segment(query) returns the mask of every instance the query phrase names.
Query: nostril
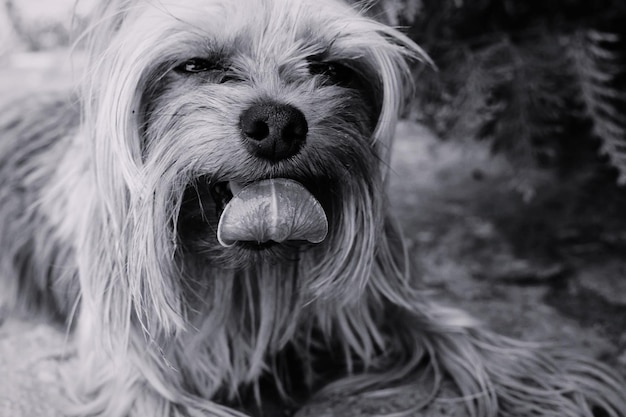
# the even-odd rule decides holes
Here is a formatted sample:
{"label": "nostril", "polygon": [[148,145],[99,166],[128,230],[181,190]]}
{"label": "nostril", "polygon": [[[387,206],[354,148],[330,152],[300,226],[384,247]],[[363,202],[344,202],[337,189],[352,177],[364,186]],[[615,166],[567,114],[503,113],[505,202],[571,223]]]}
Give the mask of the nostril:
{"label": "nostril", "polygon": [[261,120],[245,120],[245,118],[242,122],[242,130],[245,135],[250,138],[259,141],[264,139],[268,137],[270,133],[270,129],[268,125],[265,121]]}
{"label": "nostril", "polygon": [[306,120],[304,116],[301,112],[297,111],[291,117],[290,121],[285,127],[283,131],[283,140],[301,140],[305,139],[308,132],[308,125]]}

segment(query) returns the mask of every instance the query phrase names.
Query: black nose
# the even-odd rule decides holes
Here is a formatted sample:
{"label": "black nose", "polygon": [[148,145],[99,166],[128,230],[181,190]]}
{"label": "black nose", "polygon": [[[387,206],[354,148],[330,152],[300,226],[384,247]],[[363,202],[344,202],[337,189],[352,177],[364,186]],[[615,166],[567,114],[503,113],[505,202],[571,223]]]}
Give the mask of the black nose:
{"label": "black nose", "polygon": [[259,157],[273,161],[284,159],[297,154],[306,140],[308,129],[307,121],[303,113],[292,105],[265,102],[252,105],[241,114],[240,124],[244,142],[248,151]]}

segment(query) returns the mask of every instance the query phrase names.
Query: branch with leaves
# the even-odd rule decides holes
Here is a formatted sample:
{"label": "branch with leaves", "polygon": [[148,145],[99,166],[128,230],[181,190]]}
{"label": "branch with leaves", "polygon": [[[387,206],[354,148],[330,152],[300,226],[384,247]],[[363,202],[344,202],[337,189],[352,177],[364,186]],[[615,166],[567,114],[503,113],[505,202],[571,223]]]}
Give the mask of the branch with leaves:
{"label": "branch with leaves", "polygon": [[626,76],[626,6],[623,2],[607,0],[591,4],[582,0],[556,0],[552,2],[500,0],[479,0],[470,2],[461,0],[424,0],[419,2],[419,14],[403,21],[412,23],[409,34],[428,51],[438,66],[438,72],[419,67],[415,74],[418,91],[414,104],[415,113],[444,137],[461,138],[477,138],[490,141],[492,148],[507,155],[521,171],[550,166],[560,169],[572,163],[572,155],[588,153],[600,142],[600,151],[619,172],[619,182],[626,185],[626,98],[624,91]]}

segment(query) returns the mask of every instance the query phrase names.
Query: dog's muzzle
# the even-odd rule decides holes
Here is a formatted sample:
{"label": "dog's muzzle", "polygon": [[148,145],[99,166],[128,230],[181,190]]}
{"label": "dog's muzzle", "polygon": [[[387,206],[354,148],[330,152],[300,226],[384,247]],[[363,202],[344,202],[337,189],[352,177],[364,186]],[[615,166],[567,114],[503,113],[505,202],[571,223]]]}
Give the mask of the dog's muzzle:
{"label": "dog's muzzle", "polygon": [[274,242],[279,243],[287,241],[307,241],[311,243],[321,243],[325,238],[328,231],[328,222],[324,211],[321,205],[310,192],[299,183],[293,180],[282,178],[277,178],[258,181],[240,189],[240,185],[230,182],[230,188],[234,195],[232,199],[227,203],[220,217],[217,234],[218,240],[222,246],[229,247],[239,242],[244,242],[260,245]]}
{"label": "dog's muzzle", "polygon": [[[217,234],[218,242],[225,247],[231,247],[240,242],[243,246],[264,247],[277,243],[292,241],[319,243],[324,240],[328,232],[328,223],[326,215],[320,203],[304,186],[295,180],[284,178],[261,179],[243,186],[233,181],[219,183],[212,186],[211,193],[219,211]],[[274,163],[290,158],[298,154],[306,141],[308,130],[308,124],[305,115],[293,105],[263,100],[252,104],[240,114],[240,123],[241,139],[248,152],[257,158]]]}

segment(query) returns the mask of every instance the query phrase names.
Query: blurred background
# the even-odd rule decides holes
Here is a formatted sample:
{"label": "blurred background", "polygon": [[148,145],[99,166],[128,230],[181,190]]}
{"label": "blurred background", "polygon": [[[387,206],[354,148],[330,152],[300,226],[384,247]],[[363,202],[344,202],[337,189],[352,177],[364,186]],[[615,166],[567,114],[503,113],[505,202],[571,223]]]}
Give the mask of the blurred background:
{"label": "blurred background", "polygon": [[[391,182],[391,204],[402,221],[419,278],[444,301],[469,310],[500,332],[533,340],[549,340],[592,354],[626,374],[626,124],[626,2],[616,0],[378,0],[370,11],[392,25],[398,26],[423,47],[437,65],[413,64],[415,89],[406,93],[409,102],[399,129]],[[80,65],[80,47],[70,48],[78,33],[85,28],[94,0],[0,0],[0,93],[4,96],[71,83]]]}
{"label": "blurred background", "polygon": [[0,14],[0,35],[2,40],[0,52],[4,56],[7,52],[20,51],[42,51],[59,48],[66,47],[71,43],[71,33],[78,33],[85,23],[85,19],[94,5],[95,0],[55,0],[51,1],[41,0],[2,0],[3,8]]}

